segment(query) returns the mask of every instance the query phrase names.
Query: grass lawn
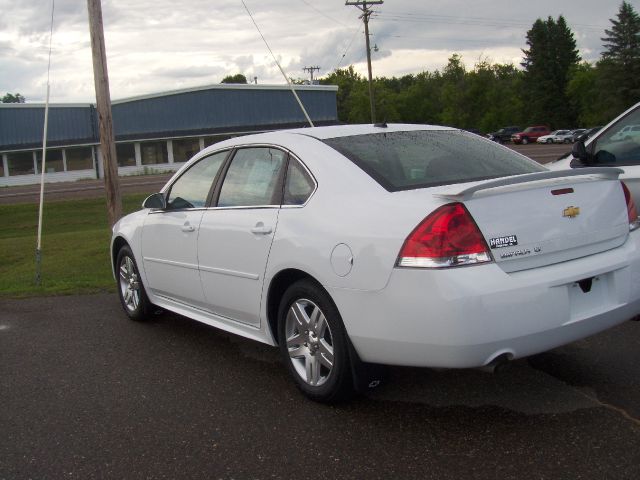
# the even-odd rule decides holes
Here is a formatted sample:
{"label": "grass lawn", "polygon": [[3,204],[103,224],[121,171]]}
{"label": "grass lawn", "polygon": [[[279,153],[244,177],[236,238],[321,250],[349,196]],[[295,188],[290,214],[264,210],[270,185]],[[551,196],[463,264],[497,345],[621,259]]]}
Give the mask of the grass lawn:
{"label": "grass lawn", "polygon": [[[107,219],[106,202],[104,198],[45,202],[42,238],[42,286],[36,287],[35,282],[35,253],[37,238],[38,204],[0,205],[0,297],[22,297],[27,296],[115,291],[115,285],[110,268],[109,245],[111,233]],[[123,211],[127,213],[138,210],[146,194],[123,196]]]}

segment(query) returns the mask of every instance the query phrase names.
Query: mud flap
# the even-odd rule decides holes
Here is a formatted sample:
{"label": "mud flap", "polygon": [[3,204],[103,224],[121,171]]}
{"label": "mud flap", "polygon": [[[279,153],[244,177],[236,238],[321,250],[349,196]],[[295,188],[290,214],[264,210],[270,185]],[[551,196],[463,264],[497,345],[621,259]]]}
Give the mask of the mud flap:
{"label": "mud flap", "polygon": [[349,339],[348,341],[349,353],[351,364],[352,377],[355,391],[360,394],[364,394],[369,391],[379,386],[383,380],[384,367],[381,365],[364,362],[361,359]]}

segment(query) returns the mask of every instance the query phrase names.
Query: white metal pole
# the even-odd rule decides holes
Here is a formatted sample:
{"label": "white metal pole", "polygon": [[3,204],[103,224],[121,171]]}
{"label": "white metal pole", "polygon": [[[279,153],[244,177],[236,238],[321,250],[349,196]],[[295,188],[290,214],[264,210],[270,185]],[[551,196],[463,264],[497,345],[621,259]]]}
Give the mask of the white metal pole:
{"label": "white metal pole", "polygon": [[40,192],[39,217],[38,226],[37,249],[39,252],[41,249],[41,239],[42,227],[43,211],[44,189],[44,183],[46,164],[47,130],[48,132],[48,113],[50,93],[50,86],[47,84],[47,91],[45,107],[44,120],[43,142],[42,151],[42,164],[41,169]]}
{"label": "white metal pole", "polygon": [[47,75],[47,89],[45,105],[43,137],[41,173],[40,186],[40,196],[38,222],[36,256],[36,270],[35,281],[36,285],[40,286],[42,281],[42,260],[41,247],[42,229],[43,215],[44,193],[44,183],[46,167],[46,153],[47,143],[48,121],[48,117],[50,94],[50,74],[51,58],[52,38],[53,24],[55,5],[55,0],[52,0],[50,35],[49,52]]}

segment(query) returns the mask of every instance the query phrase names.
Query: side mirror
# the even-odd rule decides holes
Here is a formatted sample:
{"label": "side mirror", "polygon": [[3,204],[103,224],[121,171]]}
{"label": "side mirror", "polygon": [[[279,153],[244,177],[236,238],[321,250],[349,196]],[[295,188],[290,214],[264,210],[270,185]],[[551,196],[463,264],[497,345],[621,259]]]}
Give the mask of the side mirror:
{"label": "side mirror", "polygon": [[154,193],[145,199],[142,205],[143,208],[154,209],[166,209],[166,200],[164,194],[160,193]]}
{"label": "side mirror", "polygon": [[574,158],[571,163],[572,168],[577,165],[588,165],[593,162],[591,162],[591,155],[588,153],[583,140],[577,140],[573,145],[571,154]]}

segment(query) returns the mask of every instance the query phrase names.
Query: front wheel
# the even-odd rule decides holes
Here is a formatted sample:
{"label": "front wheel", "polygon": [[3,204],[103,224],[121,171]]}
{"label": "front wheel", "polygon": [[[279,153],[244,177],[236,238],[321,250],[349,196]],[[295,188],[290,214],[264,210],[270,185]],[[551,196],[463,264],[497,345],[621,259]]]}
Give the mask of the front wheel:
{"label": "front wheel", "polygon": [[553,140],[552,139],[548,139],[547,138],[546,143],[549,144],[553,143]]}
{"label": "front wheel", "polygon": [[338,310],[326,291],[314,282],[304,280],[295,283],[288,288],[281,301],[278,316],[278,339],[283,359],[298,388],[310,399],[325,403],[332,403],[349,398],[354,392],[348,348],[348,339]]}
{"label": "front wheel", "polygon": [[525,145],[529,143],[529,139],[527,137],[523,137],[521,141],[523,145]]}
{"label": "front wheel", "polygon": [[152,311],[153,307],[148,298],[140,277],[139,271],[133,254],[129,246],[124,245],[119,251],[116,262],[118,279],[118,290],[120,301],[125,312],[132,320],[141,321],[148,319]]}

